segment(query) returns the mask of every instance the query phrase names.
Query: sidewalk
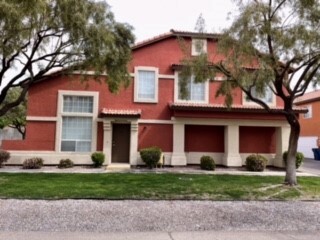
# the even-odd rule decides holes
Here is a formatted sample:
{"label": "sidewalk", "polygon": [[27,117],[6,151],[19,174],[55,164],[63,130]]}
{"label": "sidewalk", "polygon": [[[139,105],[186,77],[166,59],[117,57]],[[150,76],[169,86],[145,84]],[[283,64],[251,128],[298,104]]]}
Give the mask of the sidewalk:
{"label": "sidewalk", "polygon": [[[5,166],[2,168],[0,168],[0,173],[4,172],[9,173],[112,173],[116,172],[121,173],[125,172],[138,173],[170,173],[193,174],[210,174],[219,175],[223,174],[238,175],[244,175],[267,176],[285,176],[285,171],[286,170],[272,167],[268,167],[264,172],[254,172],[246,171],[245,167],[240,167],[236,168],[219,166],[216,167],[215,171],[207,171],[201,170],[199,166],[195,165],[180,167],[169,167],[150,169],[144,167],[140,167],[123,170],[106,170],[105,166],[101,168],[93,168],[89,166],[75,166],[72,168],[64,169],[60,169],[55,166],[45,166],[40,169],[22,169],[21,166]],[[320,161],[315,161],[307,158],[301,168],[297,170],[297,176],[320,176]]]}
{"label": "sidewalk", "polygon": [[320,232],[266,232],[244,231],[239,232],[235,231],[203,231],[201,232],[153,232],[119,233],[98,233],[78,232],[68,233],[58,232],[0,232],[0,239],[21,240],[25,240],[29,239],[36,240],[57,240],[55,239],[64,240],[106,240],[104,239],[113,240],[151,240],[190,240],[188,239],[197,240],[318,240]]}

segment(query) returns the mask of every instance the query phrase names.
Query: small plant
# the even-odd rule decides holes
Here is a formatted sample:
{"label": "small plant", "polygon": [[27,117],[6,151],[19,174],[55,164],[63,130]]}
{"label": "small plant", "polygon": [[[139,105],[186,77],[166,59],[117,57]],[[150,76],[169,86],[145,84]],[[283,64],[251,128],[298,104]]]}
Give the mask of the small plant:
{"label": "small plant", "polygon": [[58,168],[72,168],[74,165],[73,161],[69,159],[61,159],[59,163]]}
{"label": "small plant", "polygon": [[152,169],[152,168],[156,167],[159,161],[162,154],[162,150],[158,147],[151,147],[149,148],[145,148],[140,150],[140,155],[143,161],[147,166],[148,167]]}
{"label": "small plant", "polygon": [[0,168],[2,167],[4,162],[5,162],[10,158],[10,154],[9,152],[4,150],[0,150]]}
{"label": "small plant", "polygon": [[[296,169],[298,169],[302,164],[304,160],[304,156],[303,153],[299,152],[297,152],[296,155]],[[285,151],[282,156],[283,158],[283,160],[284,162],[286,166],[287,162],[288,151]]]}
{"label": "small plant", "polygon": [[28,159],[26,159],[23,163],[22,168],[25,169],[39,169],[43,166],[43,162],[44,162],[42,158],[36,157]]}
{"label": "small plant", "polygon": [[204,170],[213,170],[211,171],[215,170],[215,162],[213,158],[209,156],[202,156],[200,160],[200,168]]}
{"label": "small plant", "polygon": [[96,153],[92,153],[91,158],[93,162],[94,167],[98,168],[102,166],[105,160],[105,156],[104,153],[100,152],[94,152]]}
{"label": "small plant", "polygon": [[260,172],[264,171],[266,167],[268,161],[264,156],[257,154],[251,154],[253,155],[249,155],[246,159],[246,166],[247,170],[251,171]]}

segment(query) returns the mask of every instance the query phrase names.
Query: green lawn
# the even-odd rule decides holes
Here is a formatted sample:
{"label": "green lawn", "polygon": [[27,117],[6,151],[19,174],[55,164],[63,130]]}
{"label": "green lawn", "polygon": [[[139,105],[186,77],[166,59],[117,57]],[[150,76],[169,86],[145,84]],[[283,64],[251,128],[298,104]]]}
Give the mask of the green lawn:
{"label": "green lawn", "polygon": [[308,200],[320,200],[320,178],[314,177],[298,177],[299,187],[290,187],[282,185],[283,177],[259,176],[214,175],[168,174],[169,173],[157,174],[153,173],[143,174],[124,173],[100,174],[61,174],[39,173],[27,174],[29,173],[0,173],[0,198],[35,199],[66,199],[70,198],[77,199],[188,199],[211,200],[289,200],[293,199]]}

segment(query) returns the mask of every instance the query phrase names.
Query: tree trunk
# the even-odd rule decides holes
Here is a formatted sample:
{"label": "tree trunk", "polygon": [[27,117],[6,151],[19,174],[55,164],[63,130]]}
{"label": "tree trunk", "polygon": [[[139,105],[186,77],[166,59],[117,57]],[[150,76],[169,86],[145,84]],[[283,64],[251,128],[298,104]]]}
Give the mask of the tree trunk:
{"label": "tree trunk", "polygon": [[25,126],[17,126],[17,129],[22,136],[23,141],[24,140],[26,135],[26,130]]}
{"label": "tree trunk", "polygon": [[22,139],[25,140],[26,134],[26,129],[25,129],[21,132],[22,136]]}
{"label": "tree trunk", "polygon": [[24,126],[22,126],[18,124],[19,125],[9,125],[9,127],[10,127],[17,130],[22,136],[23,141],[24,140],[26,136],[26,127]]}
{"label": "tree trunk", "polygon": [[286,170],[285,183],[289,185],[297,185],[296,170],[296,156],[298,144],[298,141],[300,133],[300,125],[298,120],[295,114],[293,113],[286,117],[287,118],[290,125],[290,130],[289,145],[287,159]]}

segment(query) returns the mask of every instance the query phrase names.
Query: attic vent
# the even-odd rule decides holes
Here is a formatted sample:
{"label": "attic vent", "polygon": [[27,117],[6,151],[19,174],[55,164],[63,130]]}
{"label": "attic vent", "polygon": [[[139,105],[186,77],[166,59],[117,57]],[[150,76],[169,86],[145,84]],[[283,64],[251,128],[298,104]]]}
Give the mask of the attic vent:
{"label": "attic vent", "polygon": [[205,39],[193,38],[192,41],[192,50],[191,55],[193,56],[197,56],[201,54],[202,53],[206,53],[207,51],[207,40]]}

